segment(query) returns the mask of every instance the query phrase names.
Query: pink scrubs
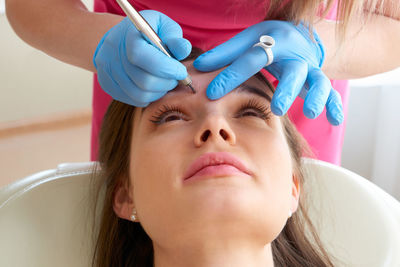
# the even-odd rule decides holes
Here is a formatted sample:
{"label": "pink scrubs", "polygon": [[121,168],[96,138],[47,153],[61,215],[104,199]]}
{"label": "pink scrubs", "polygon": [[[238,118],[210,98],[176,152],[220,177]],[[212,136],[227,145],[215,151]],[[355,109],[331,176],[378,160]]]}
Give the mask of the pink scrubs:
{"label": "pink scrubs", "polygon": [[[183,28],[183,34],[194,46],[206,51],[227,40],[246,28],[261,21],[265,20],[267,6],[270,0],[258,0],[250,2],[245,0],[221,0],[217,1],[211,0],[196,1],[192,0],[130,0],[132,4],[138,11],[148,9],[156,10],[165,14],[178,23]],[[339,165],[340,161],[347,113],[348,87],[347,81],[333,80],[332,85],[342,96],[345,121],[339,126],[332,126],[328,122],[324,111],[318,118],[312,120],[305,117],[302,110],[304,101],[299,96],[289,110],[289,117],[309,144],[316,158]],[[112,98],[101,89],[95,74],[94,78],[93,111],[91,146],[91,160],[97,160],[98,136],[103,116]],[[115,0],[95,0],[94,11],[99,12],[105,12],[117,14],[124,14]],[[328,18],[333,18],[336,13],[334,7]]]}

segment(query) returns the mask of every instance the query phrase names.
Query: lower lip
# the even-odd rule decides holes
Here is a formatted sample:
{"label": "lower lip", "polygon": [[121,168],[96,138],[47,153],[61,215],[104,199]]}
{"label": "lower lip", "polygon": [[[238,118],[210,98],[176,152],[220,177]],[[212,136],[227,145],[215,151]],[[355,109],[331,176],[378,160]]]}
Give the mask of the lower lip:
{"label": "lower lip", "polygon": [[197,172],[193,175],[185,180],[184,182],[209,178],[215,178],[227,176],[237,176],[250,177],[249,175],[241,171],[232,165],[223,164],[221,165],[209,166],[204,168]]}

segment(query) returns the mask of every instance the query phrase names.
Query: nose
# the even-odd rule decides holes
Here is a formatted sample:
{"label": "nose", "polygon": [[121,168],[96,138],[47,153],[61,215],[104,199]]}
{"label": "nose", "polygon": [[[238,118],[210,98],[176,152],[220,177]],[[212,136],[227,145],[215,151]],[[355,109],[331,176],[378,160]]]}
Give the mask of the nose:
{"label": "nose", "polygon": [[204,121],[195,135],[194,139],[195,147],[199,147],[203,145],[208,142],[225,142],[230,145],[234,145],[236,142],[236,138],[235,134],[224,117],[219,115],[209,115]]}

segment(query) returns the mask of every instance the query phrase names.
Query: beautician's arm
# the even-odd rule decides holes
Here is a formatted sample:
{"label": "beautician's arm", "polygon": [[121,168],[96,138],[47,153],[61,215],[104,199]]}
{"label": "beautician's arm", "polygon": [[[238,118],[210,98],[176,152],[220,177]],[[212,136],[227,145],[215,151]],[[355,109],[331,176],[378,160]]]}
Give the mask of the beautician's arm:
{"label": "beautician's arm", "polygon": [[97,73],[97,78],[102,89],[114,99],[127,104],[139,107],[143,107],[160,98],[177,85],[179,80],[184,80],[188,76],[186,67],[178,61],[187,56],[191,50],[191,43],[182,36],[182,29],[177,23],[162,13],[151,10],[145,10],[140,12],[160,36],[174,57],[168,57],[144,39],[139,33],[128,18],[110,14],[89,12],[80,0],[6,0],[7,16],[13,28],[20,37],[29,44],[60,60]]}
{"label": "beautician's arm", "polygon": [[20,0],[6,0],[6,11],[7,17],[11,25],[20,38],[32,46],[64,62],[92,71],[97,71],[93,65],[93,54],[97,45],[104,34],[113,26],[122,20],[122,16],[103,13],[97,13],[89,12],[81,1],[77,0],[36,0],[32,1]]}
{"label": "beautician's arm", "polygon": [[[316,24],[315,27],[326,48],[326,59],[322,69],[329,78],[334,79],[350,79],[363,77],[388,71],[400,66],[400,51],[399,47],[400,39],[400,14],[393,18],[383,15],[379,15],[375,16],[365,24],[360,32],[361,25],[360,22],[354,22],[348,26],[348,35],[345,42],[335,55],[337,48],[337,43],[335,39],[335,27],[334,23],[324,20]],[[398,6],[396,10],[400,10]]]}

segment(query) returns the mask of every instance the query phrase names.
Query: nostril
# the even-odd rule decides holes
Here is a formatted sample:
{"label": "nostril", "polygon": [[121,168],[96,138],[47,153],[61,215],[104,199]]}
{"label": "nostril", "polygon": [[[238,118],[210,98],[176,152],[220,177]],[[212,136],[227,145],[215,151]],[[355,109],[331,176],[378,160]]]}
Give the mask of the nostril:
{"label": "nostril", "polygon": [[201,139],[204,143],[206,140],[207,140],[211,133],[210,130],[207,130],[202,134]]}
{"label": "nostril", "polygon": [[219,132],[219,133],[225,141],[226,139],[227,141],[228,136],[227,132],[225,130],[221,129]]}

